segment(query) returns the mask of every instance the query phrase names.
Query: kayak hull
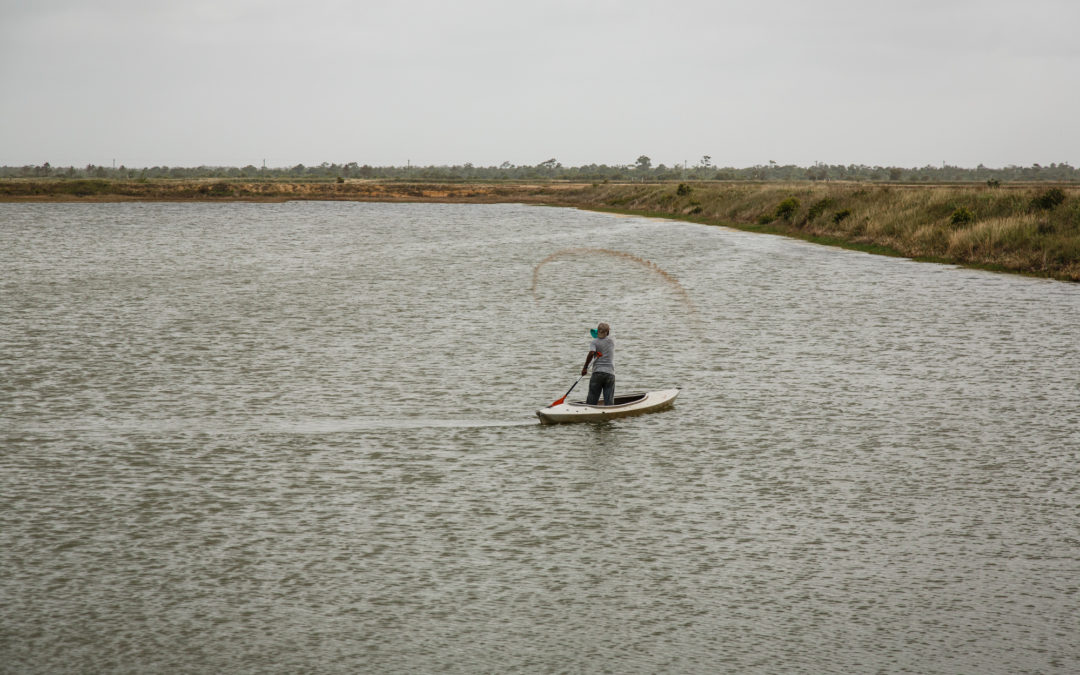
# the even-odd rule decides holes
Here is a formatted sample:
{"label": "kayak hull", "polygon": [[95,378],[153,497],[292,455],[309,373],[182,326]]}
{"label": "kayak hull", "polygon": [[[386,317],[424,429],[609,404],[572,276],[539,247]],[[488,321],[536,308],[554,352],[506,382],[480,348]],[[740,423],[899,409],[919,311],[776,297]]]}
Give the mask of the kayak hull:
{"label": "kayak hull", "polygon": [[616,396],[612,406],[597,405],[589,405],[582,401],[572,401],[540,409],[536,413],[542,424],[553,424],[596,421],[638,415],[660,411],[671,407],[679,393],[679,388],[646,392],[637,392]]}

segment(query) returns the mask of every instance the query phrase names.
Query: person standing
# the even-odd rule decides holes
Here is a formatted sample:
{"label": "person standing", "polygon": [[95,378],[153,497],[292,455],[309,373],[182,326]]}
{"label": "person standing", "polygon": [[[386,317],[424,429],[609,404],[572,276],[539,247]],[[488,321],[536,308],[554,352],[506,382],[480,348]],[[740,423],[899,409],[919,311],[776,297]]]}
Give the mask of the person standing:
{"label": "person standing", "polygon": [[608,324],[603,322],[598,324],[594,338],[590,345],[590,350],[581,372],[582,376],[587,374],[590,363],[593,363],[593,371],[590,379],[589,390],[586,403],[590,405],[596,405],[602,392],[604,400],[604,405],[613,405],[614,397],[615,373],[613,360],[614,354],[614,342],[610,335],[610,328]]}

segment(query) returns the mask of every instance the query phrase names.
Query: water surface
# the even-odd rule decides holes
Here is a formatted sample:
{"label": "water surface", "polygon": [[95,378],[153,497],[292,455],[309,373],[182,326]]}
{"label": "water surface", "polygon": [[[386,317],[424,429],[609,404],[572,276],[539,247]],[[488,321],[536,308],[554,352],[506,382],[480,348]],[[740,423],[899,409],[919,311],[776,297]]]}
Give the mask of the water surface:
{"label": "water surface", "polygon": [[[443,672],[1068,673],[1078,661],[1080,377],[1080,287],[881,257],[691,224],[537,207],[290,203],[214,205],[188,204],[0,205],[0,672]],[[684,387],[674,410],[605,424],[540,427],[533,411],[565,393],[584,361],[588,330],[601,320],[613,325],[619,390]]]}

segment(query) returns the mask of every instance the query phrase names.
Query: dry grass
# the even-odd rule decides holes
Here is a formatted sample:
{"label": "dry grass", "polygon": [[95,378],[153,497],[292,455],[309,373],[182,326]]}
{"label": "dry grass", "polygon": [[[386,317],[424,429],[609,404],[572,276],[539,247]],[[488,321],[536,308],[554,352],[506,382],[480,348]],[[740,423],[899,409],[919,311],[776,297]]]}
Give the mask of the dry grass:
{"label": "dry grass", "polygon": [[[928,259],[1080,281],[1080,187],[1060,187],[1065,200],[1049,209],[1036,206],[1036,199],[1047,192],[1049,186],[1033,185],[997,187],[978,185],[938,186],[889,186],[848,183],[768,183],[764,184],[694,184],[688,195],[678,196],[674,185],[629,186],[617,185],[599,187],[584,200],[591,206],[666,215],[775,232],[922,259]],[[792,211],[792,199],[799,205]]]}

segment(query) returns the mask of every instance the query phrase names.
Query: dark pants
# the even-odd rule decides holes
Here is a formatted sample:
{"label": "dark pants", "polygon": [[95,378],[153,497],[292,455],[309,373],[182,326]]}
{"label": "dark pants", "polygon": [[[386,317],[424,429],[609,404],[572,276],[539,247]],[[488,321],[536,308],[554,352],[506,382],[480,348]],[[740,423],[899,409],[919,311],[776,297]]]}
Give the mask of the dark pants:
{"label": "dark pants", "polygon": [[611,373],[601,372],[593,372],[589,384],[589,392],[587,398],[586,403],[590,405],[595,405],[598,401],[602,390],[605,405],[612,405],[614,398],[615,375]]}

